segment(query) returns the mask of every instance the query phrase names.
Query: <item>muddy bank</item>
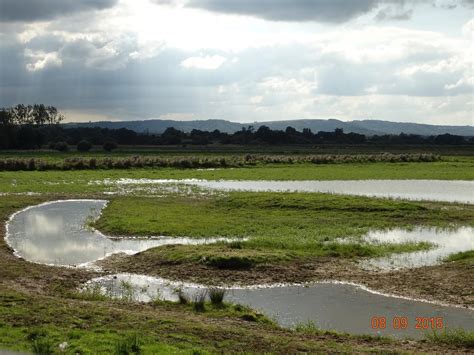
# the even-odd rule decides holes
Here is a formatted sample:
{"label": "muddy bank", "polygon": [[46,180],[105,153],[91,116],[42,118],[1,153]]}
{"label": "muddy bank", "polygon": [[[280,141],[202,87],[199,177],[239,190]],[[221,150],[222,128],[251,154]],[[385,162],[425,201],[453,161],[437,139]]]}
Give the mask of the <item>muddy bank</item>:
{"label": "muddy bank", "polygon": [[314,281],[332,280],[345,281],[361,284],[371,289],[381,292],[410,298],[421,299],[465,307],[474,308],[474,292],[472,285],[473,265],[458,263],[448,263],[432,266],[386,272],[362,270],[356,261],[346,259],[322,257],[302,260],[294,260],[281,263],[261,264],[249,269],[241,270],[235,270],[217,269],[197,262],[188,262],[172,261],[156,257],[150,258],[146,252],[130,256],[119,254],[110,257],[97,263],[106,273],[116,273],[125,272],[143,274],[176,280],[215,285],[227,285],[231,284],[246,285],[281,283],[300,283]]}

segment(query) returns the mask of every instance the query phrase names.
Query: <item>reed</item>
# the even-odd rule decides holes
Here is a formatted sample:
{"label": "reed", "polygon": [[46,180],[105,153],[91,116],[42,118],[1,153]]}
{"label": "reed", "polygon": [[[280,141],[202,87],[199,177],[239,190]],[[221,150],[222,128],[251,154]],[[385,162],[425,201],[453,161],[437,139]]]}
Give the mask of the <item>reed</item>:
{"label": "reed", "polygon": [[39,158],[14,158],[0,159],[0,171],[22,171],[45,170],[73,170],[96,169],[120,169],[143,168],[164,168],[195,169],[240,167],[260,165],[277,164],[323,164],[368,163],[386,162],[390,163],[409,162],[433,162],[441,160],[440,156],[435,154],[396,154],[385,153],[381,154],[353,155],[272,155],[262,154],[246,155],[199,157],[195,156],[178,156],[170,157],[148,156],[114,157],[97,158],[71,157],[60,160],[50,160]]}

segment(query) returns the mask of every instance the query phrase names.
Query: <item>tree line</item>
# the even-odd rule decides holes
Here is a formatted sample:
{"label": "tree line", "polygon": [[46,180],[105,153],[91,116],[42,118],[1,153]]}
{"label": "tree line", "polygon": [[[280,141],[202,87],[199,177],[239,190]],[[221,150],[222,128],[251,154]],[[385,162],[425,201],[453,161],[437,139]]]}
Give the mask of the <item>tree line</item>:
{"label": "tree line", "polygon": [[117,129],[111,129],[96,127],[79,127],[69,128],[61,124],[64,118],[54,106],[36,105],[18,105],[14,107],[0,109],[0,149],[31,149],[48,148],[60,150],[66,150],[75,145],[79,151],[87,151],[94,145],[100,145],[106,150],[112,150],[118,145],[184,145],[233,144],[238,145],[257,144],[278,145],[307,144],[311,145],[340,144],[357,145],[361,144],[406,145],[474,145],[474,137],[466,137],[448,134],[432,136],[425,136],[410,134],[368,136],[351,132],[346,134],[342,129],[336,129],[332,132],[321,132],[314,133],[308,128],[298,131],[292,127],[288,127],[284,130],[273,130],[266,126],[261,126],[257,129],[251,126],[243,128],[239,131],[232,133],[220,132],[219,130],[209,131],[193,130],[189,132],[183,132],[172,127],[168,128],[161,134],[139,133],[125,128]]}

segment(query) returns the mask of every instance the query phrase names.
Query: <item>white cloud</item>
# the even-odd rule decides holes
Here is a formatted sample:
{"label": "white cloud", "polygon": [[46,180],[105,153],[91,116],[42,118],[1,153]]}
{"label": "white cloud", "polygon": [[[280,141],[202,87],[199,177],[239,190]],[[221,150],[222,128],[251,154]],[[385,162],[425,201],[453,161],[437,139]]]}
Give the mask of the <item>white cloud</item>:
{"label": "white cloud", "polygon": [[52,52],[48,53],[40,51],[34,51],[26,49],[24,54],[28,61],[26,65],[26,69],[31,72],[39,71],[47,68],[54,67],[58,67],[62,65],[62,61],[59,57],[57,52]]}
{"label": "white cloud", "polygon": [[193,69],[213,70],[217,69],[223,65],[227,60],[225,57],[218,55],[214,55],[210,56],[200,56],[190,57],[186,59],[181,62],[181,66],[188,69]]}

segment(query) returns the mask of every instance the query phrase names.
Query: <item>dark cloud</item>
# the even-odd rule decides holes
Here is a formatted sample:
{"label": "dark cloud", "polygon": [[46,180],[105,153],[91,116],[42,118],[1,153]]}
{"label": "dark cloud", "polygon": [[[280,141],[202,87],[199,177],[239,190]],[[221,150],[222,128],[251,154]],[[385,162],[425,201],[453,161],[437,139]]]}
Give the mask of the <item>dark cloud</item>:
{"label": "dark cloud", "polygon": [[377,6],[380,1],[376,0],[359,0],[355,1],[339,0],[261,0],[257,1],[251,0],[231,0],[227,1],[215,0],[190,0],[187,4],[188,7],[198,8],[216,12],[255,16],[268,20],[279,21],[311,21],[341,23],[368,12]]}
{"label": "dark cloud", "polygon": [[118,0],[33,0],[0,0],[0,21],[5,22],[32,22],[42,20],[48,20],[63,15],[68,15],[83,11],[94,10],[100,10],[114,6]]}
{"label": "dark cloud", "polygon": [[[462,6],[469,8],[474,8],[474,0],[418,0],[414,2],[403,0],[282,0],[229,0],[225,1],[219,0],[186,0],[185,7],[197,8],[219,13],[243,15],[251,16],[273,21],[306,22],[310,21],[332,23],[342,23],[357,17],[378,9],[375,19],[379,21],[388,20],[409,20],[412,16],[414,6],[422,4],[431,4],[435,6],[450,9]],[[177,0],[151,0],[158,4],[171,4]]]}

